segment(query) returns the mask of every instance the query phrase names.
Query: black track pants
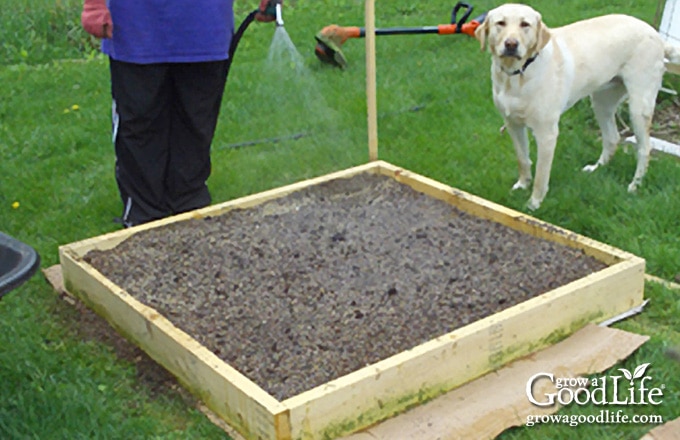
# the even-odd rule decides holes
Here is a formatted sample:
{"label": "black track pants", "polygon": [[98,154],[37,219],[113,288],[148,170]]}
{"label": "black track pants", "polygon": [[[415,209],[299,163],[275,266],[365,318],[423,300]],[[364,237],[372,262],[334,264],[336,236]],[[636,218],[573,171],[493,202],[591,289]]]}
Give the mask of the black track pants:
{"label": "black track pants", "polygon": [[211,200],[206,183],[211,171],[210,148],[217,122],[226,79],[227,61],[192,63],[172,63],[141,65],[122,62],[110,59],[113,106],[113,134],[116,156],[116,178],[123,205],[123,224],[130,226],[209,205]]}

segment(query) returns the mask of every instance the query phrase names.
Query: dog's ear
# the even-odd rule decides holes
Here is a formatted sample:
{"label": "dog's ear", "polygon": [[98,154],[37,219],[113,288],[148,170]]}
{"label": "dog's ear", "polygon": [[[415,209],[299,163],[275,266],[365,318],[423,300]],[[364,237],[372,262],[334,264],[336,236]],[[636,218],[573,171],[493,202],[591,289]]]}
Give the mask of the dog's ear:
{"label": "dog's ear", "polygon": [[483,52],[486,48],[486,41],[488,34],[489,29],[488,24],[489,21],[487,16],[480,26],[475,30],[475,37],[480,43],[480,48]]}
{"label": "dog's ear", "polygon": [[538,24],[537,33],[537,37],[536,52],[538,52],[544,48],[547,45],[551,38],[551,33],[549,28],[543,23],[542,19],[539,19]]}

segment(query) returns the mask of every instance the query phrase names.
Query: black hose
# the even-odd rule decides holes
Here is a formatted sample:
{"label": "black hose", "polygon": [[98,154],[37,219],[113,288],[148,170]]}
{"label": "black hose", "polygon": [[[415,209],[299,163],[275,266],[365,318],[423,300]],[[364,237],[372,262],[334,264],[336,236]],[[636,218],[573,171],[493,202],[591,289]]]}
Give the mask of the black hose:
{"label": "black hose", "polygon": [[254,20],[256,15],[260,10],[256,9],[249,14],[243,21],[240,25],[236,32],[233,34],[228,52],[228,58],[226,70],[226,76],[228,76],[232,63],[237,47],[243,35],[248,27]]}

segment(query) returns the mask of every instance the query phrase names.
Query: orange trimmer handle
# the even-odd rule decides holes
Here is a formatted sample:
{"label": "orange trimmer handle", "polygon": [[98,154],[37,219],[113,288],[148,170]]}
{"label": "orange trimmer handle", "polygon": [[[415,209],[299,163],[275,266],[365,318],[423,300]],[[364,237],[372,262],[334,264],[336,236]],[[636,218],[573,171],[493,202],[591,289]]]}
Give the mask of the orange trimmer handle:
{"label": "orange trimmer handle", "polygon": [[341,45],[349,38],[359,38],[364,36],[363,28],[351,26],[345,27],[333,24],[325,27],[321,30],[320,34],[329,39],[335,42],[336,44]]}
{"label": "orange trimmer handle", "polygon": [[351,27],[345,27],[347,38],[360,38],[365,36],[365,30],[360,27],[351,26]]}
{"label": "orange trimmer handle", "polygon": [[481,25],[481,22],[474,20],[469,22],[462,25],[459,31],[457,24],[443,24],[438,26],[438,34],[443,35],[449,35],[453,34],[460,33],[466,34],[474,37],[475,30]]}

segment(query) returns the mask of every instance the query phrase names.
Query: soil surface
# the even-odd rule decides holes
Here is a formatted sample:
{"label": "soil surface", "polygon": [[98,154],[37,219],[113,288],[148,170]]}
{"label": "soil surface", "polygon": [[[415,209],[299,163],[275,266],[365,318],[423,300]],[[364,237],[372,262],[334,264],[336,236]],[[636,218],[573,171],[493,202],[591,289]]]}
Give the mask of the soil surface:
{"label": "soil surface", "polygon": [[352,178],[335,180],[253,208],[232,211],[217,217],[181,222],[138,233],[111,250],[89,252],[84,259],[140,301],[152,307],[280,401],[480,319],[602,269],[605,265],[575,250],[526,235],[500,225],[474,217],[385,177],[363,174]]}
{"label": "soil surface", "polygon": [[[680,143],[680,98],[667,99],[656,106],[651,133],[652,136],[671,142],[678,144]],[[627,126],[625,136],[633,135],[632,131]]]}

